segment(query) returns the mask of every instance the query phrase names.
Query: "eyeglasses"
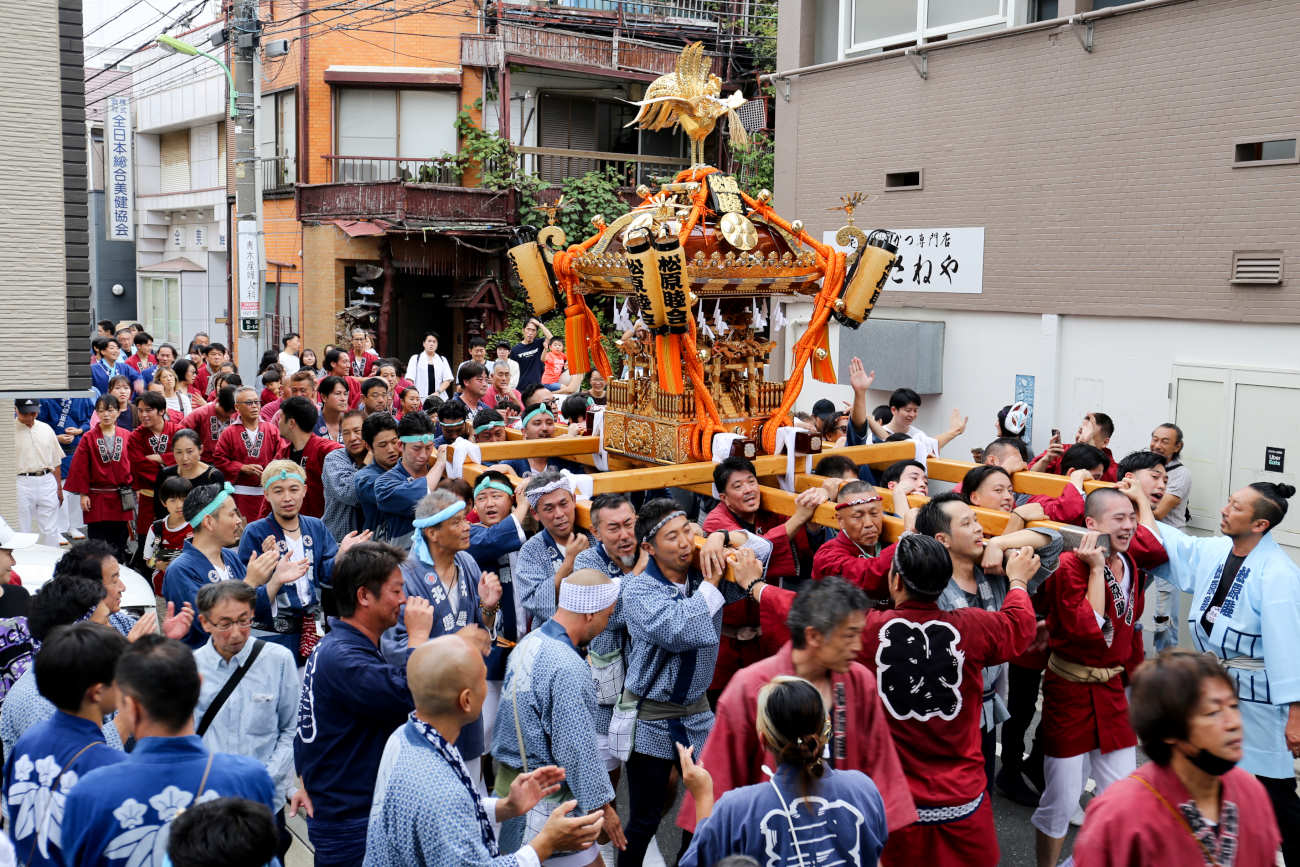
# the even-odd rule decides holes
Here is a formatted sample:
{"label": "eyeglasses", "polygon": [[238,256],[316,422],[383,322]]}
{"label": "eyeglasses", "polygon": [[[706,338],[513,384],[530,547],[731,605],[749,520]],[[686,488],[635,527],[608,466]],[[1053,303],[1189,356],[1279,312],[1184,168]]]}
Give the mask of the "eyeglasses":
{"label": "eyeglasses", "polygon": [[212,624],[212,629],[217,632],[228,632],[237,627],[241,629],[250,629],[252,622],[252,616],[241,617],[237,620],[223,620]]}
{"label": "eyeglasses", "polygon": [[260,399],[255,399],[251,400],[236,401],[240,405],[251,406],[260,406],[262,402]]}

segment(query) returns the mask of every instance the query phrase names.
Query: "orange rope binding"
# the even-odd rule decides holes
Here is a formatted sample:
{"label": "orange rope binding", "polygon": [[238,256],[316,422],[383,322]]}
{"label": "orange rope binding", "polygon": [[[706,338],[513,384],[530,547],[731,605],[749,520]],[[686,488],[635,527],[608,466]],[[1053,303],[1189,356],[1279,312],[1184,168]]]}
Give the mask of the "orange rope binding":
{"label": "orange rope binding", "polygon": [[572,264],[573,260],[587,251],[604,235],[607,227],[602,227],[595,235],[556,254],[552,262],[558,286],[564,291],[566,299],[565,316],[566,353],[572,375],[582,375],[591,370],[593,366],[607,378],[612,378],[612,368],[601,339],[599,322],[587,304],[584,296],[576,291],[577,277]]}
{"label": "orange rope binding", "polygon": [[[814,251],[823,270],[823,281],[814,303],[814,310],[804,334],[795,344],[792,370],[786,384],[781,403],[763,427],[761,446],[767,454],[775,453],[777,428],[789,424],[790,413],[801,391],[805,368],[818,347],[825,348],[828,341],[827,325],[835,302],[843,288],[846,264],[845,254],[818,242],[805,231],[794,233],[789,223],[778,216],[769,204],[759,202],[741,191],[742,199],[766,220],[797,237]],[[814,362],[814,376],[822,381],[835,382],[834,372],[829,357]]]}

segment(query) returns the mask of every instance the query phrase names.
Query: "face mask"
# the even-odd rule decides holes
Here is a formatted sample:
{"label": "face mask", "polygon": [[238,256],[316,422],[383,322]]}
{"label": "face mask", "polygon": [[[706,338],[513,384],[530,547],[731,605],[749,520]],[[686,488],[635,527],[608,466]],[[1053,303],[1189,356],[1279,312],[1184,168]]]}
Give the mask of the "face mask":
{"label": "face mask", "polygon": [[1225,774],[1236,766],[1236,761],[1226,759],[1202,748],[1195,754],[1186,756],[1189,762],[1203,772],[1217,777]]}

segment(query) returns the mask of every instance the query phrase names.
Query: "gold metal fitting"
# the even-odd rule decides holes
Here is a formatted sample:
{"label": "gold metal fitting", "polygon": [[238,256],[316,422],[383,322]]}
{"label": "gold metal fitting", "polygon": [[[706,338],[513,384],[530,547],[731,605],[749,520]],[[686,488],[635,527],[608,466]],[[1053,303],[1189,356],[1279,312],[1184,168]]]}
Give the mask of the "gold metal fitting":
{"label": "gold metal fitting", "polygon": [[790,227],[793,234],[797,235],[804,231],[804,221],[797,219],[790,223]]}
{"label": "gold metal fitting", "polygon": [[636,187],[635,191],[638,196],[642,198],[647,198],[651,192],[650,186],[643,184],[641,184]]}
{"label": "gold metal fitting", "polygon": [[768,203],[772,198],[772,191],[766,188],[759,191],[756,197],[756,201],[763,204]]}
{"label": "gold metal fitting", "polygon": [[592,225],[598,230],[604,229],[606,225],[605,217],[601,214],[597,214],[592,219]]}
{"label": "gold metal fitting", "polygon": [[841,299],[837,299],[833,305],[836,312],[843,313],[846,308],[845,300]]}
{"label": "gold metal fitting", "polygon": [[703,362],[708,360],[710,355],[708,348],[702,348],[697,351],[698,358]]}
{"label": "gold metal fitting", "polygon": [[818,360],[825,360],[828,354],[825,349],[820,347],[815,350],[815,355]]}
{"label": "gold metal fitting", "polygon": [[688,292],[688,302],[690,305],[694,305],[698,303],[699,299],[695,292]]}

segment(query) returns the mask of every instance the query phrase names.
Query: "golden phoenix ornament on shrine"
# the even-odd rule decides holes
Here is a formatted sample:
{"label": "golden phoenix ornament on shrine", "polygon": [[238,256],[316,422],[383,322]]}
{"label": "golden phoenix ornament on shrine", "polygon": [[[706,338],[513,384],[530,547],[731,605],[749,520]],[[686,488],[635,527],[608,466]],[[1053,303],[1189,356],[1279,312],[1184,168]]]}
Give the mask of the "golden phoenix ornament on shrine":
{"label": "golden phoenix ornament on shrine", "polygon": [[[787,427],[808,365],[819,382],[836,382],[829,344],[829,319],[856,329],[868,316],[895,261],[899,238],[884,229],[866,233],[849,222],[835,237],[848,253],[813,239],[800,220],[786,221],[774,209],[770,190],[748,195],[733,177],[702,163],[703,143],[720,117],[727,114],[733,142],[745,133],[733,109],[745,100],[739,92],[720,99],[722,81],[713,74],[698,42],[684,49],[675,73],[662,76],[649,87],[635,122],[648,130],[679,124],[691,140],[695,164],[656,189],[643,185],[636,190],[640,201],[623,215],[595,222],[596,234],[570,246],[559,226],[546,225],[533,240],[508,251],[512,272],[540,316],[564,304],[566,347],[572,375],[598,368],[610,381],[603,419],[605,448],[610,452],[653,463],[670,464],[709,460],[717,452],[719,434],[738,434],[750,452],[776,453],[778,428]],[[600,339],[600,327],[586,299],[600,295],[634,299],[641,322],[622,347],[632,375],[616,379]],[[777,330],[764,320],[763,306],[774,316],[782,299],[812,301],[813,313],[793,347],[790,376],[783,382],[764,378]]]}

